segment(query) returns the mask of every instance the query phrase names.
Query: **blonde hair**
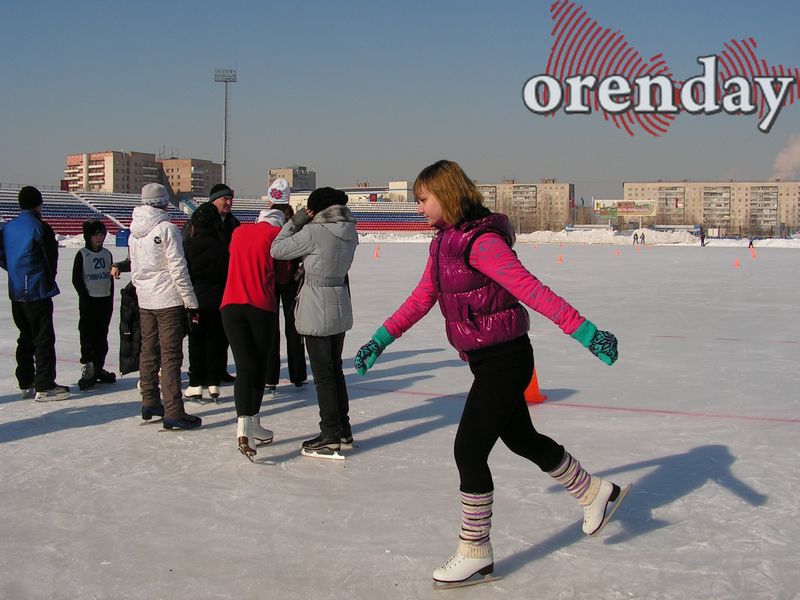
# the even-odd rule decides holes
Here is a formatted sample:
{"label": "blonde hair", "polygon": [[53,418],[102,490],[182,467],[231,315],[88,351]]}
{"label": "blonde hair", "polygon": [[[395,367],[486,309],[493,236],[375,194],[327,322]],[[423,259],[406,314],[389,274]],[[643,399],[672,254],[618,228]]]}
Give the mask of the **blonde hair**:
{"label": "blonde hair", "polygon": [[423,187],[437,198],[442,209],[444,221],[451,225],[455,225],[465,218],[475,207],[483,205],[483,197],[475,185],[456,162],[445,160],[441,160],[421,170],[413,185],[413,191],[416,197],[420,195]]}

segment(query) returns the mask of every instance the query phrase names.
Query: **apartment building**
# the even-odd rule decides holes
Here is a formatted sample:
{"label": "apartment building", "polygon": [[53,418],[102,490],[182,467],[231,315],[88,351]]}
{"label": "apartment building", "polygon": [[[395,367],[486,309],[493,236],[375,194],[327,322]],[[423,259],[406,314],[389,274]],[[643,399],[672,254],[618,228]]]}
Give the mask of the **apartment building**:
{"label": "apartment building", "polygon": [[74,154],[68,155],[65,160],[64,178],[62,186],[66,191],[73,192],[83,191],[107,193],[139,193],[145,183],[162,183],[161,167],[154,154],[136,152],[114,151],[103,151],[101,152]]}
{"label": "apartment building", "polygon": [[800,226],[800,182],[775,180],[767,181],[686,181],[624,182],[624,201],[639,202],[654,202],[655,214],[644,219],[644,223],[652,225],[701,225],[706,228],[718,230],[719,235],[734,234],[779,235]]}

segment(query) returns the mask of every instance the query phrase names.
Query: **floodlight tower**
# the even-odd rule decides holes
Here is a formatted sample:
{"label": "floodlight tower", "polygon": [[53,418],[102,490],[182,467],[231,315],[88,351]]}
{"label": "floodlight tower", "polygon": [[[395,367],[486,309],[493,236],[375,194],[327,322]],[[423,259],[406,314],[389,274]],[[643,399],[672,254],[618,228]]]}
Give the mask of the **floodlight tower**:
{"label": "floodlight tower", "polygon": [[228,84],[237,82],[237,73],[235,69],[215,69],[214,76],[214,81],[224,83],[224,112],[223,135],[223,159],[222,180],[223,184],[227,182],[227,164],[228,142]]}

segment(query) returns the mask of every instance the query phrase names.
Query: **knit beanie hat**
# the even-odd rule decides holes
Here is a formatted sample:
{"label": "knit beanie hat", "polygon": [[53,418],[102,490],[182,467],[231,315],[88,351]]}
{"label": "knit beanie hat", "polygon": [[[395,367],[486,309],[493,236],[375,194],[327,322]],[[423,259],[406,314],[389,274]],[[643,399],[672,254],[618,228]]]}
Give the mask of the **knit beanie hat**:
{"label": "knit beanie hat", "polygon": [[107,230],[105,225],[102,221],[93,219],[84,222],[82,226],[83,233],[84,239],[88,242],[91,237],[96,234],[101,233],[106,234]]}
{"label": "knit beanie hat", "polygon": [[265,209],[260,211],[256,223],[267,222],[274,226],[281,227],[284,225],[285,220],[283,212],[277,209]]}
{"label": "knit beanie hat", "polygon": [[141,192],[142,196],[142,204],[159,208],[166,208],[169,204],[169,194],[165,186],[155,183],[149,183],[144,185]]}
{"label": "knit beanie hat", "polygon": [[209,202],[212,202],[217,199],[222,197],[229,196],[234,197],[234,192],[231,188],[224,184],[220,183],[215,185],[211,188],[209,198]]}
{"label": "knit beanie hat", "polygon": [[329,207],[335,205],[347,205],[348,197],[343,191],[328,187],[322,187],[313,191],[308,198],[307,205],[308,209],[316,214]]}
{"label": "knit beanie hat", "polygon": [[268,199],[273,204],[288,204],[289,202],[291,189],[287,180],[283,178],[277,178],[270,186],[268,192]]}
{"label": "knit beanie hat", "polygon": [[32,186],[26,186],[21,188],[18,195],[18,200],[21,210],[29,210],[39,206],[43,203],[41,192],[36,188]]}

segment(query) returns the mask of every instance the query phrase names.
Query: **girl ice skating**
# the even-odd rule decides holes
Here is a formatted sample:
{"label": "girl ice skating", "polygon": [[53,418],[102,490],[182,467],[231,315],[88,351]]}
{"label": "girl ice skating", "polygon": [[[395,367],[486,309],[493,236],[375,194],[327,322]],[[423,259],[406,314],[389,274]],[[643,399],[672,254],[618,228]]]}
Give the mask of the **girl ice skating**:
{"label": "girl ice skating", "polygon": [[423,276],[409,297],[358,352],[354,363],[359,374],[364,375],[387,346],[413,326],[438,302],[444,318],[448,340],[468,363],[474,376],[455,439],[455,456],[460,478],[462,522],[457,551],[433,573],[435,587],[449,587],[483,581],[493,572],[493,553],[489,538],[494,488],[487,458],[499,438],[509,449],[533,462],[558,481],[580,502],[584,512],[583,531],[589,535],[597,534],[620,504],[627,490],[610,481],[591,475],[559,444],[534,429],[523,393],[533,374],[533,352],[528,336],[529,316],[520,301],[545,316],[609,366],[617,359],[617,339],[610,333],[602,331],[525,269],[512,250],[515,235],[506,215],[492,213],[483,206],[481,194],[457,163],[443,160],[423,169],[413,185],[420,212],[436,230]]}

